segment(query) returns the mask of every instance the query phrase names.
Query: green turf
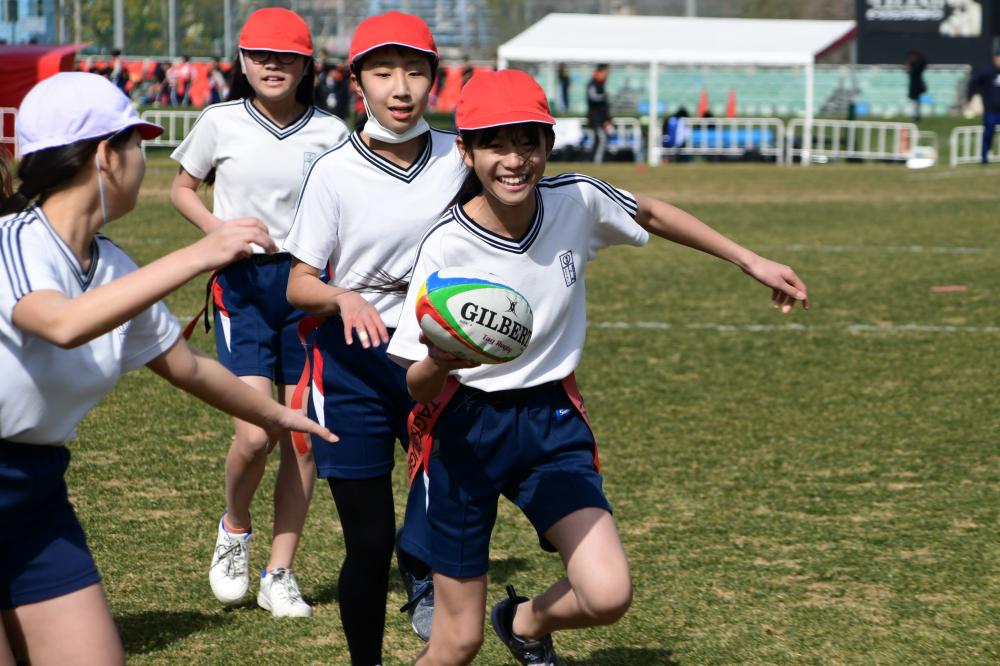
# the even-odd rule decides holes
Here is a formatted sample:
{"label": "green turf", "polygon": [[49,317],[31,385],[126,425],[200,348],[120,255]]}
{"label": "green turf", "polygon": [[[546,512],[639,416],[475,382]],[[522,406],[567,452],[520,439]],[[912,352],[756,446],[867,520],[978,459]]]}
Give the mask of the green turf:
{"label": "green turf", "polygon": [[[785,317],[770,308],[767,292],[731,266],[659,240],[642,249],[613,248],[588,267],[591,330],[579,378],[600,440],[606,485],[633,569],[636,602],[627,617],[614,627],[558,635],[555,644],[568,664],[993,664],[1000,660],[1000,539],[997,534],[1000,475],[997,344],[1000,339],[998,172],[976,167],[911,172],[897,166],[792,167],[690,164],[651,170],[627,166],[579,167],[629,189],[678,203],[743,243],[794,266],[809,285],[813,309]],[[296,569],[317,613],[311,621],[275,621],[251,604],[229,612],[218,607],[207,586],[207,568],[223,498],[223,459],[232,432],[229,420],[143,371],[132,374],[81,426],[68,482],[105,582],[131,663],[349,663],[335,597],[342,542],[333,504],[324,486],[318,486]],[[173,170],[162,154],[153,156],[139,209],[107,231],[142,263],[199,236],[171,208],[165,196]],[[504,503],[493,543],[489,598],[495,602],[508,582],[533,595],[561,573],[558,558],[541,552],[526,520]],[[385,663],[408,663],[421,647],[398,609],[404,594],[394,575],[389,599]],[[254,505],[257,530],[251,566],[266,562],[273,464]],[[204,283],[198,280],[167,299],[178,316],[192,316],[202,300]],[[513,663],[489,631],[479,664]],[[397,468],[397,512],[402,513],[402,455]],[[966,285],[967,291],[936,293],[938,285]],[[212,337],[199,333],[194,343],[210,350]],[[644,328],[599,327],[647,322]]]}

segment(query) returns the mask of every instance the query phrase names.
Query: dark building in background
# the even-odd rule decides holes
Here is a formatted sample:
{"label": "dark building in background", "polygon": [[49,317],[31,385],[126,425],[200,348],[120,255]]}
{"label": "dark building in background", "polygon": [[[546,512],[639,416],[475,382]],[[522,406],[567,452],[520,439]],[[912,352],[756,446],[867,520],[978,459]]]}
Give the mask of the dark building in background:
{"label": "dark building in background", "polygon": [[859,64],[902,63],[910,50],[921,52],[931,64],[967,64],[976,67],[989,60],[995,44],[1000,37],[1000,13],[997,0],[856,0],[856,17],[858,25],[857,60]]}

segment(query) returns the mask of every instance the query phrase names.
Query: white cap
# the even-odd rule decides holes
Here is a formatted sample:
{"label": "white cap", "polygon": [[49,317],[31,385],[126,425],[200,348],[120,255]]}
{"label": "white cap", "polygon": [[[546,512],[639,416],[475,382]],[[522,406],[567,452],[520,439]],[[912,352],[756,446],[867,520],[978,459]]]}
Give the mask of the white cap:
{"label": "white cap", "polygon": [[61,72],[36,84],[24,98],[18,111],[16,130],[21,156],[48,148],[68,145],[83,140],[104,137],[135,126],[143,139],[152,139],[162,134],[164,128],[140,119],[127,96],[107,79],[96,74],[81,72]]}

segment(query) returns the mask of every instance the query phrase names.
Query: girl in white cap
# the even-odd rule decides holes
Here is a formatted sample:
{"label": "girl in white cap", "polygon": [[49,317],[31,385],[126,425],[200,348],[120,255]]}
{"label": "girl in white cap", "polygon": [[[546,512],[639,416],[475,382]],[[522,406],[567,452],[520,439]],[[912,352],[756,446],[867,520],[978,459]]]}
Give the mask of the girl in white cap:
{"label": "girl in white cap", "polygon": [[175,385],[230,414],[256,423],[276,436],[285,428],[304,430],[332,442],[336,437],[300,414],[251,389],[215,361],[190,349],[180,337],[180,327],[160,299],[199,274],[250,254],[253,244],[273,251],[274,245],[262,224],[246,220],[220,228],[199,241],[141,268],[98,230],[134,209],[145,170],[140,140],[157,136],[163,128],[140,121],[126,96],[105,78],[89,73],[60,73],[38,84],[23,100],[16,128],[21,154],[18,191],[0,195],[0,377],[0,577],[0,665],[14,664],[14,654],[34,663],[122,663],[123,652],[85,536],[68,499],[64,476],[70,456],[66,445],[80,420],[114,387],[120,374],[145,365]]}
{"label": "girl in white cap", "polygon": [[[267,7],[251,14],[241,32],[230,100],[207,108],[172,157],[181,164],[170,195],[179,212],[206,233],[235,220],[262,220],[278,245],[287,235],[306,170],[318,155],[343,141],[348,133],[343,121],[313,106],[312,38],[304,20],[291,10]],[[220,362],[260,393],[270,396],[276,383],[281,399],[288,405],[306,360],[296,330],[304,314],[287,303],[285,293],[291,257],[287,253],[267,254],[259,251],[242,261],[232,264],[212,279],[217,352]],[[225,466],[226,511],[219,521],[209,575],[212,591],[223,604],[238,603],[248,591],[252,501],[264,472],[268,454],[275,444],[265,430],[238,418]],[[287,436],[279,442],[280,458],[274,496],[274,523],[270,557],[261,574],[258,604],[276,616],[309,617],[313,610],[300,594],[293,563],[307,514],[315,478],[313,454],[295,450]],[[196,191],[201,183],[214,181],[212,211],[208,210]]]}

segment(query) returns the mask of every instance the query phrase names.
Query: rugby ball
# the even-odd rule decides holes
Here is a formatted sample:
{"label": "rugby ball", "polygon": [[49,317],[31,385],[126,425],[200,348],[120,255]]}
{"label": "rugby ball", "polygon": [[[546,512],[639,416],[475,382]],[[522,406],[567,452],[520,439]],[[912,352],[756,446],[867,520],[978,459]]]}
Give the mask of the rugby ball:
{"label": "rugby ball", "polygon": [[523,353],[531,338],[533,319],[532,311],[525,297],[514,289],[506,285],[495,275],[476,269],[455,267],[440,270],[430,274],[421,286],[416,303],[416,314],[422,331],[434,345],[461,358],[477,363],[496,364],[514,360]]}

